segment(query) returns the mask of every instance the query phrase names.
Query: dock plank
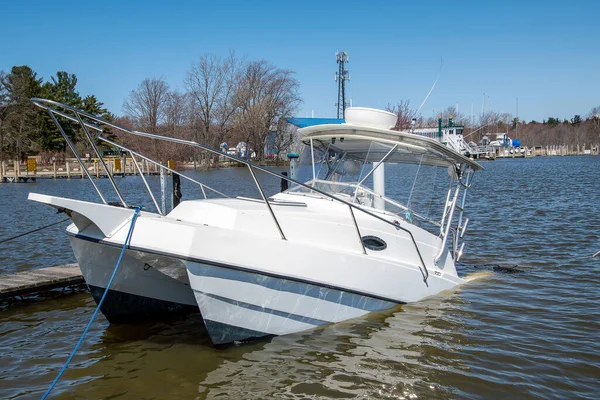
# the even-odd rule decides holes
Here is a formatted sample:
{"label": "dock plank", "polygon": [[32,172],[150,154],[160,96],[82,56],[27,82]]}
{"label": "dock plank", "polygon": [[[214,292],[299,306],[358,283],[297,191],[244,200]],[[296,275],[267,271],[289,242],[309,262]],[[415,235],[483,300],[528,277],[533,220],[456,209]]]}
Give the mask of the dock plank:
{"label": "dock plank", "polygon": [[0,298],[47,290],[59,287],[82,283],[84,280],[78,264],[68,264],[66,265],[56,266],[4,275],[0,275]]}

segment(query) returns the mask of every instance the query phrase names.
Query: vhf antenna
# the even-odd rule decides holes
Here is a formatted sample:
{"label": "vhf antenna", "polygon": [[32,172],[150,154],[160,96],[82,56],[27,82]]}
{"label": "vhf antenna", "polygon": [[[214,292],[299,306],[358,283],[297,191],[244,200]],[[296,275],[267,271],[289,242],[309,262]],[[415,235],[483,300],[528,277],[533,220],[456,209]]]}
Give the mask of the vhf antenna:
{"label": "vhf antenna", "polygon": [[345,52],[336,52],[336,60],[338,64],[338,70],[336,73],[334,80],[338,82],[338,100],[336,104],[337,108],[337,119],[345,118],[345,109],[347,104],[345,100],[345,81],[350,79],[349,71],[345,69],[345,63],[349,62],[348,53],[344,51]]}

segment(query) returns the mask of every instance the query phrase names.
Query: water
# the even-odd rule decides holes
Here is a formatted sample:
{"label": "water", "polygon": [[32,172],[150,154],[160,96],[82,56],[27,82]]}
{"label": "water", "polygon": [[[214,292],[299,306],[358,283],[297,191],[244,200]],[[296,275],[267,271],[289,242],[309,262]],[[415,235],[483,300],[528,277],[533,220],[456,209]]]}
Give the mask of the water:
{"label": "water", "polygon": [[[600,327],[600,257],[590,257],[600,249],[600,189],[600,157],[551,157],[520,160],[502,160],[484,163],[486,170],[477,174],[468,204],[469,228],[462,271],[475,280],[454,291],[428,300],[312,331],[219,350],[211,348],[199,316],[173,323],[136,326],[110,326],[101,315],[97,318],[77,356],[51,395],[57,398],[161,399],[166,398],[376,398],[380,399],[517,398],[597,398],[600,391],[600,347],[597,338]],[[96,306],[89,294],[82,293],[0,311],[0,398],[39,398],[57,374]],[[28,191],[95,199],[85,181],[74,180],[20,185],[0,185],[0,238],[61,219],[46,207],[25,202]],[[3,246],[0,267],[7,272],[74,261],[61,226]],[[195,174],[216,187],[232,190],[247,177],[242,168]],[[124,179],[124,189],[130,196],[138,187],[134,179]],[[184,183],[186,199],[199,195]],[[491,266],[517,266],[518,272]],[[277,190],[278,182],[271,182],[270,191]]]}

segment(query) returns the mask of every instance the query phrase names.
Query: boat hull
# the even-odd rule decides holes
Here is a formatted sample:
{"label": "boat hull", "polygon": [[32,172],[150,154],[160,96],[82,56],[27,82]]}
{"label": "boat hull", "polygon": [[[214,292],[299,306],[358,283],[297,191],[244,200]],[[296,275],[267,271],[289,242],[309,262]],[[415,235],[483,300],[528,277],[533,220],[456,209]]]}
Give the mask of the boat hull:
{"label": "boat hull", "polygon": [[372,311],[387,309],[395,306],[399,303],[388,299],[377,298],[365,294],[352,292],[339,288],[248,271],[228,267],[204,264],[196,262],[187,262],[187,268],[190,281],[210,338],[215,345],[219,345],[308,330],[324,325],[362,316]]}
{"label": "boat hull", "polygon": [[[114,280],[100,309],[110,323],[118,324],[157,321],[168,319],[181,315],[198,312],[198,308],[185,273],[185,266],[181,261],[174,258],[133,250],[126,250]],[[85,280],[95,301],[99,303],[108,282],[114,270],[121,251],[121,247],[80,236],[70,236],[71,244]]]}

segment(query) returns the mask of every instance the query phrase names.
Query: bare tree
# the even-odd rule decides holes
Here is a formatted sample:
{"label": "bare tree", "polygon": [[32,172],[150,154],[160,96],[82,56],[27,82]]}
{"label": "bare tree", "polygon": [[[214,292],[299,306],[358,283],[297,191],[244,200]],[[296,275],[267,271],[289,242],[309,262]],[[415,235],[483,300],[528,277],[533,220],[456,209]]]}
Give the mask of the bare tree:
{"label": "bare tree", "polygon": [[[157,134],[159,133],[159,125],[165,122],[166,116],[166,110],[169,98],[169,86],[163,78],[147,78],[140,83],[137,88],[131,91],[128,99],[126,99],[123,105],[123,109],[136,128],[140,129],[147,132]],[[152,140],[154,157],[161,160],[161,149],[156,140]]]}
{"label": "bare tree", "polygon": [[410,100],[400,100],[397,106],[393,106],[389,103],[386,107],[386,111],[392,112],[397,115],[397,121],[394,130],[403,130],[411,128],[413,119],[417,120],[420,119],[419,126],[422,122],[422,118],[417,115],[417,111],[410,108]]}
{"label": "bare tree", "polygon": [[220,145],[231,130],[231,124],[237,108],[233,101],[234,95],[238,86],[240,63],[232,51],[229,56],[224,59],[212,54],[204,54],[196,63],[192,64],[185,81],[186,88],[191,99],[192,111],[191,121],[193,126],[194,139],[199,142],[216,148]]}
{"label": "bare tree", "polygon": [[275,151],[276,155],[276,160],[279,160],[280,154],[289,150],[293,147],[296,141],[296,136],[297,127],[289,123],[284,119],[279,119],[278,124],[276,131],[272,132],[274,134],[272,146]]}
{"label": "bare tree", "polygon": [[460,125],[465,126],[469,125],[469,119],[461,112],[457,109],[457,106],[448,106],[442,113],[444,117],[448,118],[452,115],[453,123],[456,125]]}
{"label": "bare tree", "polygon": [[126,99],[123,105],[123,109],[128,117],[132,120],[137,127],[151,133],[158,133],[158,126],[165,121],[166,114],[165,113],[169,95],[169,86],[163,78],[147,78],[140,83],[137,88],[131,91],[128,99]]}
{"label": "bare tree", "polygon": [[[168,92],[165,108],[165,123],[162,130],[166,136],[184,139],[189,139],[190,106],[189,95],[176,91]],[[163,142],[161,145],[162,156],[170,160],[180,160],[189,158],[193,153],[193,149],[187,146],[170,142]]]}
{"label": "bare tree", "polygon": [[258,159],[262,159],[264,155],[264,148],[266,144],[266,140],[272,127],[277,127],[279,122],[292,115],[301,101],[298,93],[299,83],[293,76],[293,71],[276,68],[265,60],[246,63],[235,98],[236,104],[239,108],[237,123],[239,131],[255,152]]}
{"label": "bare tree", "polygon": [[600,133],[600,106],[599,106],[592,108],[589,113],[587,119],[591,121],[592,123],[590,128],[594,131],[598,131],[599,135]]}
{"label": "bare tree", "polygon": [[167,93],[165,108],[165,120],[167,128],[167,134],[172,137],[180,137],[179,133],[179,129],[187,123],[189,118],[189,106],[188,95],[180,93],[177,91]]}

